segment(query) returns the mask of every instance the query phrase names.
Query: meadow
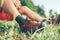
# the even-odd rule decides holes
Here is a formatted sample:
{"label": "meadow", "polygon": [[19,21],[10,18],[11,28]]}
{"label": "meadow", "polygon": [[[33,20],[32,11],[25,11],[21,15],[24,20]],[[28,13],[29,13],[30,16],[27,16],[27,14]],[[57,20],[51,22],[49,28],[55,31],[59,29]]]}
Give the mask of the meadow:
{"label": "meadow", "polygon": [[42,31],[38,30],[39,31],[36,30],[34,34],[29,33],[29,35],[25,35],[27,34],[21,32],[19,29],[19,25],[14,21],[0,21],[0,40],[60,40],[60,25],[47,25]]}

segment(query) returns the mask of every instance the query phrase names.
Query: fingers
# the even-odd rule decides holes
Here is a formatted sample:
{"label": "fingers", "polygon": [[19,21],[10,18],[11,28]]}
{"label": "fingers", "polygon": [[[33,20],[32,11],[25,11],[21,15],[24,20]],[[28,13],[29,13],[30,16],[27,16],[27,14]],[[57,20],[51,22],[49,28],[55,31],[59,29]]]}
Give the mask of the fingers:
{"label": "fingers", "polygon": [[21,5],[20,1],[18,0],[12,0],[17,9],[19,9]]}

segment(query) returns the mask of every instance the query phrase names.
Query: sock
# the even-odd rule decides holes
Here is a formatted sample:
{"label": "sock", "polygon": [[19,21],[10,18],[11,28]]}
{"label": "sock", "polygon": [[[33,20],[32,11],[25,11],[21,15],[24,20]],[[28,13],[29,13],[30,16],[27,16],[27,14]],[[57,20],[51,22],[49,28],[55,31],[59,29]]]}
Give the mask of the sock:
{"label": "sock", "polygon": [[25,22],[24,18],[20,15],[18,15],[15,20],[18,21],[16,22],[20,24],[18,25],[24,25],[25,23]]}

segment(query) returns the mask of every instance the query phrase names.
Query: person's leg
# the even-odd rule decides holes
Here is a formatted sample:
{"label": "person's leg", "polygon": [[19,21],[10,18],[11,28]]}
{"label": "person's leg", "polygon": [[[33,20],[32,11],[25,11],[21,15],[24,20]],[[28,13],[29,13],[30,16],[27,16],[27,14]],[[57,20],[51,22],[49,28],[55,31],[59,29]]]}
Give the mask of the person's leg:
{"label": "person's leg", "polygon": [[38,14],[30,9],[26,6],[22,6],[24,7],[21,7],[19,11],[23,10],[22,11],[23,14],[24,12],[26,16],[27,15],[30,19],[35,20],[41,22],[43,19],[43,17],[42,17]]}
{"label": "person's leg", "polygon": [[23,19],[18,11],[11,0],[4,0],[4,7],[3,5],[4,10],[9,12],[9,14],[11,14],[20,25],[24,24],[24,19]]}
{"label": "person's leg", "polygon": [[22,6],[20,2],[18,1],[20,0],[13,0],[13,2],[19,11],[19,12],[23,14],[24,12],[25,14],[26,15],[31,19],[38,21],[42,21],[43,19],[43,17],[42,17],[35,12],[30,9],[26,6]]}
{"label": "person's leg", "polygon": [[[40,23],[38,27],[38,25],[36,26],[32,25],[34,26],[30,26],[33,24],[28,24],[24,23],[26,24],[22,26],[21,29],[23,32],[27,32],[29,29],[27,28],[30,28],[30,30],[31,32],[31,29],[34,30],[35,30],[35,27],[40,28],[44,27],[43,26],[42,24],[44,24],[42,22],[44,22],[43,18],[37,14],[34,13],[36,12],[31,11],[28,7],[24,6],[20,8],[20,13],[25,13],[29,18],[39,21],[41,21],[41,23]],[[19,18],[18,16],[17,18]],[[25,25],[26,25],[26,26],[25,27]]]}
{"label": "person's leg", "polygon": [[[11,0],[4,0],[4,6],[3,7],[4,9],[7,10],[12,16],[15,17],[15,19],[21,25],[20,27],[22,27],[24,31],[24,29],[27,29],[26,26],[21,26],[25,24],[25,22],[24,20],[16,8]],[[28,30],[26,30],[26,33]],[[29,11],[27,12],[28,13]],[[31,27],[31,28],[34,29]],[[40,27],[40,25],[39,26]],[[33,14],[33,13],[32,13]],[[33,15],[34,16],[34,15]],[[31,26],[31,25],[30,25]],[[22,30],[22,29],[21,29]]]}
{"label": "person's leg", "polygon": [[21,14],[19,13],[14,5],[11,0],[4,0],[4,7],[3,5],[4,10],[8,12],[14,17],[18,16],[19,15]]}

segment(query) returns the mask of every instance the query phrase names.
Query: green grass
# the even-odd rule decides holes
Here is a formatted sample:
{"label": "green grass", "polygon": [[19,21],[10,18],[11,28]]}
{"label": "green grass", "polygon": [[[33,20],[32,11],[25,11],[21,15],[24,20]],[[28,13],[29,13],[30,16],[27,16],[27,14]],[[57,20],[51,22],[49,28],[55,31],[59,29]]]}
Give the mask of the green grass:
{"label": "green grass", "polygon": [[[9,22],[5,21],[0,21],[0,40],[16,40],[20,39],[21,40],[60,40],[60,25],[47,25],[47,26],[44,30],[40,31],[39,31],[36,33],[28,35],[25,35],[25,33],[19,33],[18,27],[19,28],[18,24],[14,21],[7,21]],[[34,34],[35,34],[35,35],[34,36]]]}

